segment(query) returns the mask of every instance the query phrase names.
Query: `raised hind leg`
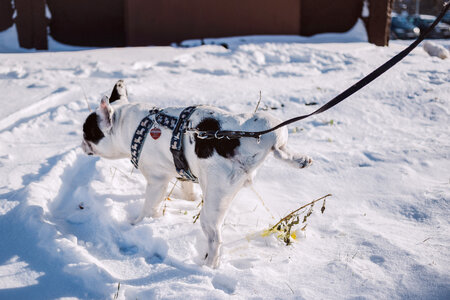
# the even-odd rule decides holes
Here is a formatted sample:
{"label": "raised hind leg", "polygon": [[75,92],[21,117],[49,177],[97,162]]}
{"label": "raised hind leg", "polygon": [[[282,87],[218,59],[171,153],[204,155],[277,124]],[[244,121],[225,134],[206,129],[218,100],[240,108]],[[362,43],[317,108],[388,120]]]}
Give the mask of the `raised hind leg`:
{"label": "raised hind leg", "polygon": [[312,164],[312,159],[308,156],[293,152],[289,149],[288,149],[286,145],[284,145],[280,147],[274,147],[273,152],[275,157],[296,168],[303,168],[307,167]]}

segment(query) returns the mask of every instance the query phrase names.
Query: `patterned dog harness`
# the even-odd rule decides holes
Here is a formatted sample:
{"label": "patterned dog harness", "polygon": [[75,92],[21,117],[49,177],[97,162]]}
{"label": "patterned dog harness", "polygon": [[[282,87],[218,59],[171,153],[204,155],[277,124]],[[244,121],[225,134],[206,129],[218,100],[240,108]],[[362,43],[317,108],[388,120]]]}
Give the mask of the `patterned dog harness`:
{"label": "patterned dog harness", "polygon": [[153,115],[159,112],[159,109],[155,108],[151,110],[150,109],[149,113],[140,123],[134,134],[131,145],[131,162],[137,170],[141,152],[149,131],[152,126],[153,126],[154,122],[151,117]]}
{"label": "patterned dog harness", "polygon": [[135,168],[138,168],[139,160],[140,155],[146,138],[155,121],[159,124],[172,130],[172,136],[170,146],[170,150],[173,156],[174,163],[178,174],[180,175],[180,180],[198,182],[197,177],[191,172],[187,161],[184,154],[183,141],[183,136],[186,131],[190,117],[197,107],[191,106],[184,109],[178,118],[165,114],[162,110],[155,108],[149,111],[149,113],[140,123],[133,137],[131,147],[131,161]]}

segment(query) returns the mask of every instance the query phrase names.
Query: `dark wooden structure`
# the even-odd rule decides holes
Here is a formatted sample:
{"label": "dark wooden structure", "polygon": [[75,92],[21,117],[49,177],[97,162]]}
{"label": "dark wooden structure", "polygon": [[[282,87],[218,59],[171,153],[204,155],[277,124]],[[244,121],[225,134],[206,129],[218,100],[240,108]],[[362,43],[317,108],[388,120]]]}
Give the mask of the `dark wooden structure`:
{"label": "dark wooden structure", "polygon": [[[20,45],[27,48],[47,49],[47,31],[56,40],[67,44],[85,46],[127,46],[166,45],[188,39],[245,35],[270,34],[285,34],[310,36],[318,33],[331,32],[345,32],[352,28],[361,16],[363,0],[192,0],[15,0],[17,12],[16,22]],[[391,11],[393,0],[368,0],[370,15],[364,19],[370,42],[382,46],[388,44]],[[11,26],[12,10],[10,0],[0,0],[0,29]],[[51,14],[51,19],[47,20],[45,16],[45,3]]]}
{"label": "dark wooden structure", "polygon": [[15,0],[14,2],[17,13],[15,20],[18,36],[20,46],[24,48],[35,48],[41,50],[47,49],[47,27],[48,21],[45,15],[45,1],[37,0]]}
{"label": "dark wooden structure", "polygon": [[352,28],[361,15],[363,6],[363,1],[359,0],[341,0],[337,1],[323,0],[303,0],[301,2],[302,12],[300,22],[300,34],[302,35],[309,36],[320,33],[327,32],[345,32]]}
{"label": "dark wooden structure", "polygon": [[13,22],[12,15],[13,17],[13,11],[12,4],[10,0],[0,0],[0,31],[6,30],[8,28],[12,26]]}
{"label": "dark wooden structure", "polygon": [[188,39],[195,39],[199,38],[262,34],[299,34],[300,24],[300,0],[150,0],[125,0],[126,22],[125,32],[127,44],[135,46],[154,44],[168,44]]}
{"label": "dark wooden structure", "polygon": [[372,0],[369,4],[369,17],[364,19],[366,25],[366,29],[368,33],[369,41],[371,43],[382,46],[384,45],[388,45],[389,39],[391,20],[391,16],[392,8],[394,0]]}
{"label": "dark wooden structure", "polygon": [[[125,25],[124,0],[46,0],[47,4],[52,16],[49,24],[51,36],[58,41],[67,44],[85,46],[107,47],[108,46],[126,46],[124,30]],[[43,2],[45,0],[31,0]]]}

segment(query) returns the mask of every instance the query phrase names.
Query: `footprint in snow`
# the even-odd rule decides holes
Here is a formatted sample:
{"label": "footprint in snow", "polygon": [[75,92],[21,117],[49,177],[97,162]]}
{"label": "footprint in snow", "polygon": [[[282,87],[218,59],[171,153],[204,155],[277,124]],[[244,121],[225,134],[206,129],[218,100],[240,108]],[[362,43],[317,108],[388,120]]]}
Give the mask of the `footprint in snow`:
{"label": "footprint in snow", "polygon": [[383,159],[379,156],[379,154],[371,152],[366,151],[362,153],[370,160],[374,162],[382,162],[385,160]]}
{"label": "footprint in snow", "polygon": [[134,245],[121,245],[123,246],[119,246],[119,250],[122,255],[125,255],[130,256],[136,254],[138,251],[138,247]]}
{"label": "footprint in snow", "polygon": [[251,260],[247,259],[238,259],[230,261],[230,264],[234,266],[236,268],[242,270],[249,269],[253,267]]}
{"label": "footprint in snow", "polygon": [[370,255],[370,260],[374,263],[378,265],[383,265],[383,264],[385,261],[385,259],[381,256],[376,255],[372,255],[371,257]]}
{"label": "footprint in snow", "polygon": [[235,292],[237,284],[237,280],[223,274],[217,274],[212,280],[212,284],[216,290],[217,289],[218,289],[223,291],[228,294],[232,294]]}
{"label": "footprint in snow", "polygon": [[361,163],[357,166],[364,168],[362,167],[370,167],[373,166],[367,163]]}
{"label": "footprint in snow", "polygon": [[158,264],[162,263],[165,259],[165,256],[159,253],[156,253],[150,257],[148,257],[145,259],[148,264]]}

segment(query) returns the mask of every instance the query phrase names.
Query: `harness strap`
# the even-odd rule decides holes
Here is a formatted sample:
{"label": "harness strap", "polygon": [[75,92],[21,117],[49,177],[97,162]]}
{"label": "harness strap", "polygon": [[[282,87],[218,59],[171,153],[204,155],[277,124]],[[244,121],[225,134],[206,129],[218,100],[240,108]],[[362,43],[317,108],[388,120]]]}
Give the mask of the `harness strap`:
{"label": "harness strap", "polygon": [[176,126],[178,119],[175,117],[164,114],[163,111],[159,111],[155,118],[156,122],[162,126],[164,126],[172,130],[174,130]]}
{"label": "harness strap", "polygon": [[151,116],[159,112],[159,109],[153,108],[155,109],[150,110],[148,115],[142,120],[136,130],[131,143],[131,162],[137,170],[138,167],[140,155],[145,141],[147,137],[149,129],[153,126],[154,122],[151,118]]}
{"label": "harness strap", "polygon": [[[187,161],[184,154],[183,141],[183,136],[186,130],[190,117],[197,107],[192,106],[184,109],[178,118],[165,114],[164,114],[162,110],[155,108],[149,111],[149,113],[140,123],[134,134],[131,145],[131,162],[135,168],[138,168],[140,155],[145,141],[150,130],[153,126],[155,122],[172,130],[172,136],[170,144],[170,150],[173,156],[174,163],[181,180],[187,180],[195,182],[198,182],[197,177],[191,172]],[[155,115],[154,118],[151,116]]]}
{"label": "harness strap", "polygon": [[183,150],[183,137],[185,132],[188,125],[189,119],[192,114],[195,110],[197,106],[191,106],[184,109],[181,113],[174,128],[171,141],[170,150],[173,156],[175,166],[178,173],[181,177],[181,179],[190,180],[188,181],[198,182],[197,177],[191,172]]}

